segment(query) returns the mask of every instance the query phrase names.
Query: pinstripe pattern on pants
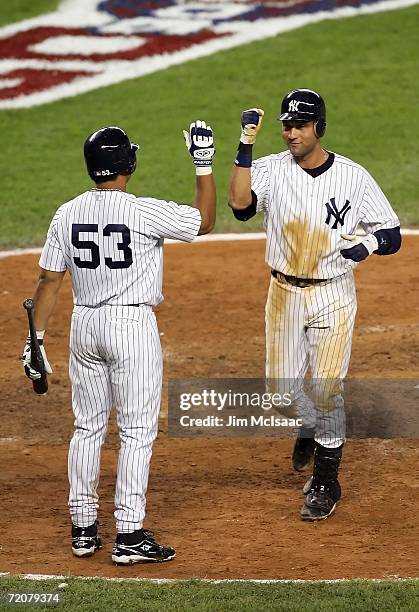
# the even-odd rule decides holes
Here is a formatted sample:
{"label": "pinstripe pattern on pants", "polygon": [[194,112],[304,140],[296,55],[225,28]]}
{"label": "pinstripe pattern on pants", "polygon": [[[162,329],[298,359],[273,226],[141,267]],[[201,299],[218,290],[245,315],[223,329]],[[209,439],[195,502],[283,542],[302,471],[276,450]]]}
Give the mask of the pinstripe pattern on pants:
{"label": "pinstripe pattern on pants", "polygon": [[[353,273],[349,273],[322,283],[303,288],[295,287],[272,276],[266,306],[266,375],[272,390],[282,393],[291,392],[293,396],[293,407],[295,412],[303,421],[304,427],[316,427],[316,441],[324,446],[333,448],[341,445],[345,438],[345,418],[343,396],[343,382],[349,366],[352,339],[356,310],[356,297]],[[311,398],[304,391],[304,379],[309,369],[311,376]]]}
{"label": "pinstripe pattern on pants", "polygon": [[70,485],[69,506],[73,523],[82,527],[90,525],[97,519],[98,501],[97,488],[99,477],[101,448],[105,438],[112,406],[116,408],[121,445],[119,454],[115,500],[115,512],[117,531],[121,533],[133,531],[142,528],[145,512],[146,494],[153,441],[157,434],[162,378],[162,358],[159,335],[155,315],[150,306],[103,306],[96,308],[75,305],[72,317],[70,344],[70,373],[75,430],[69,449],[68,472]]}

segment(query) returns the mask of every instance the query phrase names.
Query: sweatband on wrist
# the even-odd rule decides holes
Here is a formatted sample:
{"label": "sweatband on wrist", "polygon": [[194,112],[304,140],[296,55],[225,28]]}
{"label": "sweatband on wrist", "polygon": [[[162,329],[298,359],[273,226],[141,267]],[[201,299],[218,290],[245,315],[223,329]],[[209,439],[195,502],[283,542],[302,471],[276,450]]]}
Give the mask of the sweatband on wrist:
{"label": "sweatband on wrist", "polygon": [[378,249],[378,244],[377,237],[373,234],[369,234],[366,239],[361,242],[365,247],[368,251],[369,255],[371,255],[374,251]]}
{"label": "sweatband on wrist", "polygon": [[[40,344],[43,344],[44,335],[45,333],[45,329],[43,330],[37,330],[36,333],[37,338]],[[28,335],[26,339],[27,344],[29,344],[31,343],[31,339],[30,330],[28,331]]]}
{"label": "sweatband on wrist", "polygon": [[212,166],[210,165],[208,166],[195,166],[196,175],[199,176],[208,175],[212,174]]}
{"label": "sweatband on wrist", "polygon": [[252,155],[253,145],[240,142],[237,152],[235,163],[236,166],[247,168],[250,168],[252,164]]}
{"label": "sweatband on wrist", "polygon": [[[43,330],[36,330],[36,333],[38,340],[43,340],[44,336],[46,330],[45,329]],[[28,332],[28,336],[27,336],[30,340],[30,330]]]}

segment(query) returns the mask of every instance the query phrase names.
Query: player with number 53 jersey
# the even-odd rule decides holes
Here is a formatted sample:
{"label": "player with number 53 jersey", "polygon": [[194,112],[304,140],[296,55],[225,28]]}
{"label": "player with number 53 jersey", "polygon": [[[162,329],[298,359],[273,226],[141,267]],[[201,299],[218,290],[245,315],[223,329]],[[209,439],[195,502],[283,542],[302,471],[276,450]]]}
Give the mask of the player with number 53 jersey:
{"label": "player with number 53 jersey", "polygon": [[[41,273],[35,295],[35,326],[41,343],[65,271],[71,274],[74,303],[70,339],[70,373],[75,430],[69,449],[68,472],[70,486],[69,507],[72,520],[72,551],[77,557],[91,556],[101,545],[97,524],[100,453],[106,434],[111,408],[115,405],[121,443],[117,472],[115,511],[117,534],[111,558],[117,564],[170,561],[175,555],[175,549],[157,544],[152,533],[143,528],[148,478],[153,442],[157,434],[162,382],[162,357],[159,335],[153,307],[162,301],[163,242],[166,237],[190,243],[197,235],[210,232],[214,227],[216,198],[212,167],[214,151],[212,129],[202,121],[196,121],[183,136],[196,170],[196,186],[194,207],[148,197],[138,197],[127,192],[127,183],[136,168],[136,153],[138,148],[121,128],[113,126],[97,130],[85,141],[84,152],[88,173],[96,185],[60,207],[52,220],[40,260]],[[27,371],[35,377],[38,373],[27,367]]]}

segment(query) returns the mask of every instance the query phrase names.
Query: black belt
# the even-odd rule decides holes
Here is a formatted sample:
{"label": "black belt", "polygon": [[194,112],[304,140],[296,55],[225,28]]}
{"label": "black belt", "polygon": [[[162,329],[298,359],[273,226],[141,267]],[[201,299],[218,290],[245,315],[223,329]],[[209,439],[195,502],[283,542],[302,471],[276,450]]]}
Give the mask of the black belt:
{"label": "black belt", "polygon": [[271,269],[271,273],[276,279],[284,281],[292,285],[300,288],[304,288],[311,285],[315,285],[321,283],[328,282],[330,279],[308,279],[300,278],[293,276],[286,275],[276,270]]}

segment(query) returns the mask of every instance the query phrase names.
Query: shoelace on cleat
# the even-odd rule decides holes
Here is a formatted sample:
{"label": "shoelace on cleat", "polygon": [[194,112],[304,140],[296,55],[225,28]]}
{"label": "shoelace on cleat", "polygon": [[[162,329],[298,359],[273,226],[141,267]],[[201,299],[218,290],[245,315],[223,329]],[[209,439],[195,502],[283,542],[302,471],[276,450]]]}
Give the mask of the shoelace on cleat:
{"label": "shoelace on cleat", "polygon": [[72,538],[72,541],[75,543],[86,543],[93,542],[95,538],[96,537],[84,536],[79,536],[81,537],[76,537]]}
{"label": "shoelace on cleat", "polygon": [[164,551],[164,546],[157,543],[154,537],[154,532],[143,529],[143,533],[145,537],[143,541],[147,541],[154,545],[157,549],[158,552],[163,553]]}

